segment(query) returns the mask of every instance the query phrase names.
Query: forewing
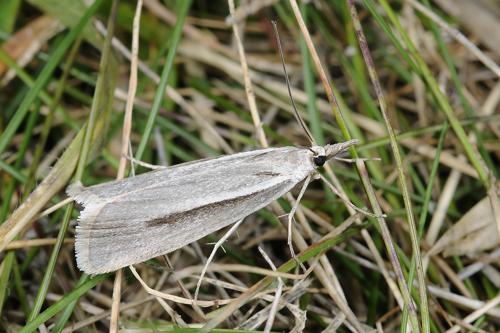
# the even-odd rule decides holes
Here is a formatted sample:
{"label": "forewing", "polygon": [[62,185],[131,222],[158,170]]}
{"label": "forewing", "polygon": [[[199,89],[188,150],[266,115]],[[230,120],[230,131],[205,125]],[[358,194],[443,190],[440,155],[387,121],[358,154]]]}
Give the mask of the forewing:
{"label": "forewing", "polygon": [[149,173],[121,181],[86,188],[81,190],[69,189],[68,193],[85,207],[81,214],[77,228],[75,248],[79,268],[88,273],[103,273],[146,260],[179,248],[241,219],[267,205],[287,192],[314,170],[308,151],[300,148],[286,147],[237,154],[188,164]]}

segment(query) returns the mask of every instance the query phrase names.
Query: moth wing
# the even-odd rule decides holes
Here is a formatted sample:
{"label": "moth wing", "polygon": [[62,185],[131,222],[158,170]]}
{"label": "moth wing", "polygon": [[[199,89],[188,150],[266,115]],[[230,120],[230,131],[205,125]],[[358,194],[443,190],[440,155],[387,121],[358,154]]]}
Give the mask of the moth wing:
{"label": "moth wing", "polygon": [[313,171],[314,167],[307,149],[288,147],[242,153],[175,167],[149,173],[126,180],[99,185],[82,189],[71,188],[67,191],[73,198],[84,206],[76,231],[75,247],[78,267],[87,273],[94,274],[108,272],[132,264],[141,262],[177,249],[237,221],[262,208],[286,193]]}

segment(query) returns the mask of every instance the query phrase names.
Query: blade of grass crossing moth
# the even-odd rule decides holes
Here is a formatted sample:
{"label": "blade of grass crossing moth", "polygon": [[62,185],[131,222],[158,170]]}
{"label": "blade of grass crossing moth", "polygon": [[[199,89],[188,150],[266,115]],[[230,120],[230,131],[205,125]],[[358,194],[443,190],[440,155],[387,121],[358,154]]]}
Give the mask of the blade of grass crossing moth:
{"label": "blade of grass crossing moth", "polygon": [[[116,178],[118,180],[124,178],[128,161],[126,155],[131,155],[131,140],[130,138],[132,129],[133,109],[134,101],[137,90],[137,71],[139,59],[138,57],[139,47],[139,37],[140,21],[143,3],[142,0],[137,0],[136,7],[132,25],[132,38],[131,49],[130,70],[126,104],[122,130],[120,157]],[[118,331],[118,323],[120,316],[121,290],[123,275],[123,271],[121,269],[116,272],[113,288],[110,320],[109,327],[109,332],[114,333]],[[113,8],[112,15],[116,15],[117,7],[118,2],[113,2]]]}

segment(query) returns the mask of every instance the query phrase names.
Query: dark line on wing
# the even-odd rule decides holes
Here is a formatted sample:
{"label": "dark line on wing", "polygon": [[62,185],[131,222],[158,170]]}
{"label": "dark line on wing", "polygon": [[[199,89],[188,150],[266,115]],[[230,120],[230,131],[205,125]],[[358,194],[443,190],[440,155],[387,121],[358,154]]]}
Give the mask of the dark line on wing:
{"label": "dark line on wing", "polygon": [[[242,196],[236,197],[232,199],[211,203],[181,212],[172,213],[165,216],[150,220],[145,222],[147,228],[152,228],[164,225],[172,225],[186,221],[191,219],[198,215],[209,214],[215,209],[221,206],[225,206],[229,209],[251,197],[265,191],[266,189]],[[95,224],[92,228],[84,227],[93,232],[92,238],[102,238],[109,237],[114,235],[121,236],[135,234],[141,226],[137,225],[131,229],[130,225],[126,228],[120,228],[115,225],[111,226],[101,225],[97,228]]]}
{"label": "dark line on wing", "polygon": [[[201,206],[182,212],[171,213],[165,216],[146,221],[141,221],[142,223],[146,223],[146,226],[156,226],[164,224],[176,224],[180,218],[189,215],[191,216],[204,210],[211,210],[222,205],[226,205],[230,206],[238,204],[239,202],[247,199],[252,196],[257,195],[264,191],[266,189],[231,199],[216,202]],[[90,229],[97,230],[112,230],[118,228],[122,228],[123,224],[119,222],[125,219],[121,216],[117,216],[113,217],[109,216],[103,221],[99,221],[103,219],[99,212],[96,219],[99,223],[93,223]],[[260,171],[253,173],[253,176],[260,177],[277,177],[283,175],[280,173],[269,171]],[[134,204],[149,203],[150,199],[134,199]],[[90,221],[80,221],[80,226],[87,225]],[[105,209],[107,205],[113,203],[108,203],[100,209]],[[140,223],[136,226],[140,229]]]}
{"label": "dark line on wing", "polygon": [[281,176],[281,174],[279,173],[274,172],[270,171],[261,171],[263,172],[258,172],[253,175],[258,176]]}
{"label": "dark line on wing", "polygon": [[248,160],[254,160],[266,155],[270,153],[269,151],[265,151],[251,156],[248,156]]}
{"label": "dark line on wing", "polygon": [[173,213],[162,217],[151,220],[146,222],[146,227],[153,227],[162,225],[167,224],[174,224],[186,219],[194,216],[199,214],[208,213],[218,207],[223,206],[229,206],[237,204],[242,201],[261,192],[261,191],[242,196],[227,200],[211,203],[182,212]]}
{"label": "dark line on wing", "polygon": [[229,209],[251,197],[252,197],[269,189],[262,189],[264,190],[226,200],[211,203],[201,206],[182,212],[178,212],[167,215],[163,217],[157,218],[146,222],[146,227],[154,227],[166,224],[175,224],[185,220],[190,219],[197,215],[209,214],[218,207],[225,206]]}

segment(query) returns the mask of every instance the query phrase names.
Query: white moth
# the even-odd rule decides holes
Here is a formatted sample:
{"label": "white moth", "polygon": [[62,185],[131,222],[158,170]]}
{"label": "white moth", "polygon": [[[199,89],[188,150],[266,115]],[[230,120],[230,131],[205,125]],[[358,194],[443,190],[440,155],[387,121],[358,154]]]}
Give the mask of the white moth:
{"label": "white moth", "polygon": [[358,142],[358,140],[308,148],[288,147],[263,149],[186,163],[133,177],[84,188],[78,183],[69,187],[67,192],[76,201],[84,206],[77,225],[75,248],[78,268],[90,275],[108,272],[171,252],[235,222],[266,206],[288,192],[307,177],[316,175],[316,168]]}

